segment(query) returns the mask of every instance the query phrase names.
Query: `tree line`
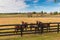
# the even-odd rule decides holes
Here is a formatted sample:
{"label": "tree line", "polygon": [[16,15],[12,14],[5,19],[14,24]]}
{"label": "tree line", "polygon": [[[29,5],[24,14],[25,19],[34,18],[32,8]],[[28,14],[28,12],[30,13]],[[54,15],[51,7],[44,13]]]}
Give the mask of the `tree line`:
{"label": "tree line", "polygon": [[56,12],[58,11],[48,13],[43,11],[39,12],[33,12],[21,13],[0,13],[0,15],[11,15],[22,14],[43,14],[41,15],[46,14],[55,15],[60,14],[60,12]]}

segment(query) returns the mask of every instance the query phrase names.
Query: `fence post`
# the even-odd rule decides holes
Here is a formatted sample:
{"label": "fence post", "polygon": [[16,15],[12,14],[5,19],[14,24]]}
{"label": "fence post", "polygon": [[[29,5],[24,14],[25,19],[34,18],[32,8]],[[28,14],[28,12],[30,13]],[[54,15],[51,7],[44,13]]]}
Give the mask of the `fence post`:
{"label": "fence post", "polygon": [[57,33],[59,33],[59,24],[58,22]]}
{"label": "fence post", "polygon": [[43,30],[43,25],[41,28],[41,33],[42,35],[44,28]]}
{"label": "fence post", "polygon": [[23,29],[21,24],[21,38],[23,34]]}
{"label": "fence post", "polygon": [[48,23],[48,33],[50,30],[50,23]]}

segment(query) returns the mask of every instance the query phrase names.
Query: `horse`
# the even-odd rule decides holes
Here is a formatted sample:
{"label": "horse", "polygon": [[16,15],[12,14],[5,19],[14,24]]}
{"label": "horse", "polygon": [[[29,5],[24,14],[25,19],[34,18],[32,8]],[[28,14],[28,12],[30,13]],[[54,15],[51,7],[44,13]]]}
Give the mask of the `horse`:
{"label": "horse", "polygon": [[21,26],[16,25],[15,27],[15,31],[16,33],[20,31],[21,27]]}
{"label": "horse", "polygon": [[39,27],[41,31],[42,34],[44,30],[45,27],[47,30],[48,33],[49,25],[50,24],[41,23],[40,22]]}
{"label": "horse", "polygon": [[40,32],[40,30],[42,34],[44,30],[44,28],[48,28],[47,29],[48,32],[49,24],[47,24],[37,21],[36,23],[38,27],[38,31]]}
{"label": "horse", "polygon": [[20,31],[24,31],[24,29],[27,30],[26,27],[27,29],[27,23],[22,24],[24,23],[22,23],[20,26],[18,25],[15,26],[15,31],[16,33]]}
{"label": "horse", "polygon": [[46,23],[45,25],[43,22],[43,28],[47,28],[47,33],[48,31],[48,30],[50,27],[49,28],[50,25]]}

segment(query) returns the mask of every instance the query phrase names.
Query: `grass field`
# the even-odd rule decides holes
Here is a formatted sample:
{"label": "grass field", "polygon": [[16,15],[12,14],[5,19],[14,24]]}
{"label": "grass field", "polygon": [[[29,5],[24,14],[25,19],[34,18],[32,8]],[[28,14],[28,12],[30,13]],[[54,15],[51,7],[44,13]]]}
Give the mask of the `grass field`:
{"label": "grass field", "polygon": [[60,18],[58,17],[39,17],[35,18],[31,17],[33,18],[29,17],[30,18],[26,17],[7,17],[5,18],[0,18],[0,24],[19,24],[23,21],[29,23],[36,23],[36,21],[47,22],[60,22]]}
{"label": "grass field", "polygon": [[[3,24],[21,24],[22,21],[29,23],[36,23],[36,21],[40,21],[45,23],[46,22],[60,22],[60,18],[58,17],[31,17],[33,18],[29,17],[22,17],[16,16],[18,17],[0,17],[0,25]],[[60,40],[60,33],[56,34],[58,33],[46,33],[42,35],[40,34],[29,34],[25,35],[22,37],[19,36],[21,35],[11,36],[2,36],[1,35],[0,40]],[[5,27],[0,27],[1,28],[14,28],[14,26],[7,26]],[[4,30],[4,32],[7,31],[12,31],[10,30]],[[2,32],[1,30],[0,32]]]}
{"label": "grass field", "polygon": [[8,36],[0,37],[0,40],[60,40],[60,33],[56,34],[58,33],[52,33],[54,32],[50,33],[46,33],[41,35],[42,34],[27,34],[22,37],[18,36],[20,35],[12,36]]}

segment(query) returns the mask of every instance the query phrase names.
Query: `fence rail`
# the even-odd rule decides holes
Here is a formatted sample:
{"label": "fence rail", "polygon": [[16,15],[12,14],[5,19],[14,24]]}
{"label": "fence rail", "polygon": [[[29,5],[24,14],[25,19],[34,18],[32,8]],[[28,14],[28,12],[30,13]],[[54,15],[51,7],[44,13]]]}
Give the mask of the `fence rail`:
{"label": "fence rail", "polygon": [[[0,32],[0,34],[3,34],[4,36],[5,33],[13,33],[14,35],[19,34],[22,36],[23,34],[27,34],[28,32],[28,34],[32,33],[36,33],[34,34],[39,33],[43,34],[45,32],[55,32],[59,33],[60,29],[60,22],[52,22],[54,23],[51,22],[49,23],[44,23],[42,24],[47,24],[48,26],[47,27],[43,27],[43,29],[38,27],[32,27],[32,30],[31,28],[30,30],[31,27],[27,27],[25,31],[25,28],[23,32],[22,29],[23,29],[21,25],[22,24],[8,24],[0,25],[0,27],[13,26],[21,26],[21,27],[20,31],[17,32],[20,32],[15,34],[16,30],[15,32],[15,29],[16,28],[0,28],[0,31],[5,30],[12,30],[11,31],[5,32]],[[27,24],[28,26],[33,25],[38,25],[36,24]],[[36,28],[39,28],[41,30],[36,30]],[[53,24],[57,24],[58,25],[53,25]],[[52,23],[53,26],[51,26]],[[13,30],[14,30],[13,32],[12,29]],[[7,34],[5,34],[7,35],[9,35]],[[56,28],[53,28],[54,27]],[[12,34],[9,34],[10,35]]]}

